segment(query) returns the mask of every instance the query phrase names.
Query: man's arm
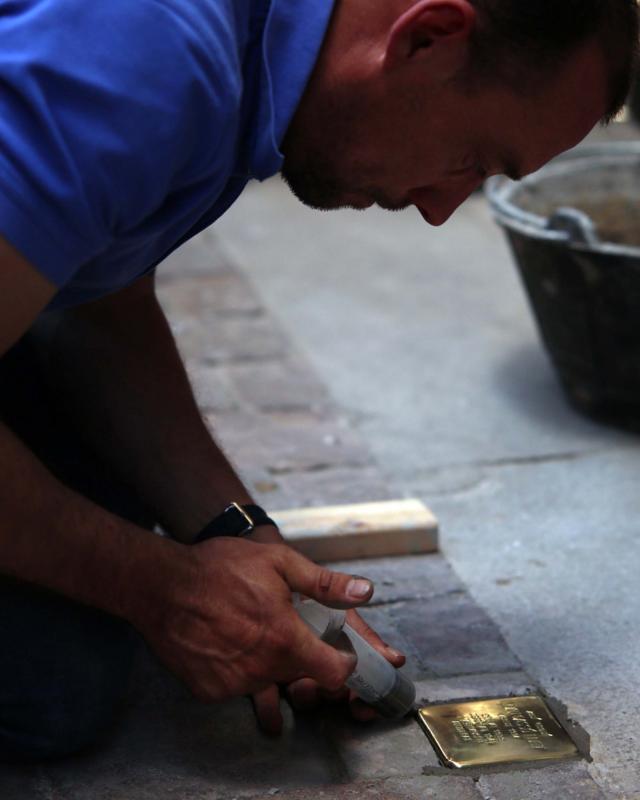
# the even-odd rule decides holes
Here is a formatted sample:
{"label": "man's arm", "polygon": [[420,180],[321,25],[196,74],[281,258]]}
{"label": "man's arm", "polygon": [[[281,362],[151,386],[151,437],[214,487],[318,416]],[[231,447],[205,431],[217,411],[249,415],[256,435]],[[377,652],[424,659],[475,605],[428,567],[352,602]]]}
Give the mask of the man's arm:
{"label": "man's arm", "polygon": [[[100,587],[110,583],[116,587],[122,582],[121,557],[113,558],[111,554],[125,551],[132,531],[119,526],[114,518],[73,493],[57,481],[0,419],[0,573],[63,592],[71,597],[116,613],[123,613],[117,602],[119,592],[113,592],[113,602],[101,593]],[[56,287],[30,265],[7,241],[0,237],[0,357],[17,341],[56,292]],[[68,540],[72,530],[82,530],[75,544]],[[100,575],[96,574],[95,564],[101,564]]]}
{"label": "man's arm", "polygon": [[[93,303],[53,315],[36,329],[49,380],[80,431],[93,448],[129,485],[133,486],[166,529],[180,541],[188,542],[230,502],[249,503],[253,500],[208,431],[197,406],[169,326],[156,298],[152,277],[146,277],[124,290]],[[268,538],[277,541],[280,537],[273,529]]]}
{"label": "man's arm", "polygon": [[[251,503],[251,497],[206,428],[196,404],[165,315],[156,300],[152,278],[145,278],[127,289],[102,300],[49,317],[38,329],[43,360],[67,410],[101,457],[140,494],[170,533],[186,543],[232,500]],[[254,697],[257,717],[265,729],[279,729],[278,692],[273,685]],[[397,667],[404,663],[404,657],[384,645],[380,638],[352,611],[349,621]],[[291,687],[292,696],[304,705],[317,690],[308,679]],[[276,543],[283,541],[275,527],[261,527],[252,536],[253,541]],[[353,710],[363,718],[371,712],[355,705]]]}
{"label": "man's arm", "polygon": [[[102,509],[59,482],[6,426],[0,422],[0,574],[58,591],[72,599],[123,617],[135,625],[167,665],[200,697],[212,700],[256,691],[275,681],[290,681],[308,674],[330,689],[339,687],[353,669],[354,661],[316,639],[293,610],[290,591],[299,591],[327,604],[348,607],[360,605],[371,596],[372,585],[317,566],[283,545],[265,545],[244,540],[218,539],[193,547],[154,535]],[[0,356],[23,334],[56,290],[11,247],[0,239]]]}

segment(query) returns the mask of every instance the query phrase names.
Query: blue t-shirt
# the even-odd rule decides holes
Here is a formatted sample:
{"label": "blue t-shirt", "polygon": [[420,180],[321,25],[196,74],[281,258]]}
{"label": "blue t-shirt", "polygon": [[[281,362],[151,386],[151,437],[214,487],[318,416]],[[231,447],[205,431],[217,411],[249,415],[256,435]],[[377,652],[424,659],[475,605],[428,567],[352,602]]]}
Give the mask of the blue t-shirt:
{"label": "blue t-shirt", "polygon": [[251,178],[264,179],[280,170],[282,156],[278,148],[314,65],[332,9],[332,0],[13,0],[0,3],[0,233],[60,289],[49,308],[65,307],[91,300],[128,285],[225,212]]}

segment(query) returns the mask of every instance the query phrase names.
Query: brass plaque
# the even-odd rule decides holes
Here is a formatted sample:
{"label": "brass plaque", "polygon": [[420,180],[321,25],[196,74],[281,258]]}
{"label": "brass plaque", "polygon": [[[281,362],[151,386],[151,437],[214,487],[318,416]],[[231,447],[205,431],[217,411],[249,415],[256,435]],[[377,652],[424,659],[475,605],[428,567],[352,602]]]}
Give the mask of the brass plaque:
{"label": "brass plaque", "polygon": [[445,765],[456,768],[569,758],[578,755],[577,748],[540,696],[531,696],[515,697],[442,704],[422,707],[418,712],[418,719]]}

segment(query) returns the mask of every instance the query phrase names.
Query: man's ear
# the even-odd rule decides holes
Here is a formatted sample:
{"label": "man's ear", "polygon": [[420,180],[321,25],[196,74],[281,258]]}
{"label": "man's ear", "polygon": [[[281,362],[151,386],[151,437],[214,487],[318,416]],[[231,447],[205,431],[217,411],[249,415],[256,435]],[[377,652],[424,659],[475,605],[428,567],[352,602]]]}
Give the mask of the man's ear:
{"label": "man's ear", "polygon": [[454,73],[463,65],[455,63],[463,58],[469,37],[476,24],[476,11],[470,0],[418,0],[395,20],[388,34],[384,59],[384,68],[391,69],[400,66],[409,60],[433,55],[431,51],[437,50],[444,57],[442,67],[449,66]]}

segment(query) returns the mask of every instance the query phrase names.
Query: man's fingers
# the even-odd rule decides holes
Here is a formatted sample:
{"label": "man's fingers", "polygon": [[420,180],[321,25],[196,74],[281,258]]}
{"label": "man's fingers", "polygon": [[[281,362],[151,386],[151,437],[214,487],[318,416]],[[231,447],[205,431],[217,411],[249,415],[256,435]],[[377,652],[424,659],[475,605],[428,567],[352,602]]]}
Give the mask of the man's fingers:
{"label": "man's fingers", "polygon": [[361,722],[367,722],[377,718],[380,716],[376,710],[372,706],[368,705],[359,698],[353,695],[349,702],[349,712],[353,718]]}
{"label": "man's fingers", "polygon": [[362,617],[354,610],[349,610],[346,616],[346,622],[358,633],[365,639],[389,661],[394,667],[398,668],[404,665],[406,658],[403,654],[393,648],[384,642],[374,629],[370,627]]}
{"label": "man's fingers", "polygon": [[338,572],[329,569],[315,564],[290,548],[284,546],[281,551],[281,569],[284,578],[291,589],[316,600],[324,605],[336,608],[349,608],[364,604],[372,598],[374,588],[373,584],[369,579]]}
{"label": "man's fingers", "polygon": [[270,735],[276,735],[280,734],[282,730],[283,720],[280,708],[280,699],[278,686],[273,684],[253,694],[251,698],[253,705],[256,718],[261,729],[266,733]]}
{"label": "man's fingers", "polygon": [[300,619],[300,638],[296,652],[298,656],[298,667],[302,675],[314,679],[322,687],[331,691],[335,691],[341,688],[356,666],[357,658],[353,650],[347,651],[339,650],[323,642],[312,633]]}
{"label": "man's fingers", "polygon": [[304,711],[310,710],[316,707],[319,701],[319,687],[316,681],[310,678],[303,678],[289,684],[286,689],[288,698],[291,705],[295,710]]}
{"label": "man's fingers", "polygon": [[315,708],[320,704],[325,702],[330,704],[345,703],[350,700],[353,694],[348,687],[344,686],[337,690],[330,691],[319,686],[316,681],[310,678],[304,678],[291,682],[286,688],[287,697],[292,707],[298,711],[307,711]]}
{"label": "man's fingers", "polygon": [[334,704],[346,702],[349,698],[351,694],[351,691],[348,687],[344,686],[334,692],[326,689],[320,689],[319,692],[321,699],[329,703]]}

